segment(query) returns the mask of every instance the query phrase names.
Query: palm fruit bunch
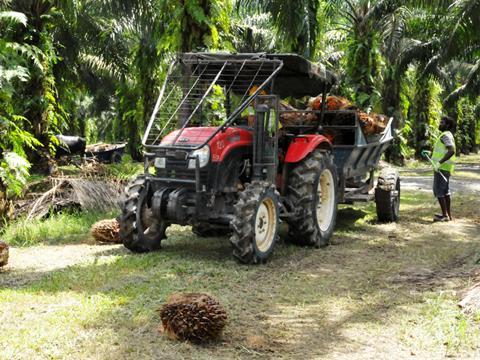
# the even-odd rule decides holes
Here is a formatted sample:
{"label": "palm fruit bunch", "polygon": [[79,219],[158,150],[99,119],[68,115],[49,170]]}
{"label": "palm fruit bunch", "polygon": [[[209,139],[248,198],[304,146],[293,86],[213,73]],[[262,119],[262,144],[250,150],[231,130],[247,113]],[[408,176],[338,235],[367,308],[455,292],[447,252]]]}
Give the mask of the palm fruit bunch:
{"label": "palm fruit bunch", "polygon": [[215,339],[220,335],[227,321],[227,315],[224,309],[217,300],[207,294],[197,293],[187,293],[183,294],[175,294],[170,297],[160,310],[160,315],[163,327],[162,331],[171,339],[184,341],[187,340],[196,343],[200,343]]}
{"label": "palm fruit bunch", "polygon": [[[312,113],[308,113],[302,112],[297,109],[291,105],[281,100],[279,104],[279,109],[282,111],[293,111],[295,112],[283,113],[280,114],[280,121],[283,126],[291,126],[305,124],[303,125],[307,125],[317,120],[317,115]],[[309,110],[311,109],[306,109]]]}
{"label": "palm fruit bunch", "polygon": [[9,245],[2,241],[0,241],[0,267],[6,266],[8,264],[9,254]]}
{"label": "palm fruit bunch", "polygon": [[370,135],[380,133],[384,131],[388,123],[388,118],[384,115],[373,113],[368,114],[364,112],[359,112],[359,120],[362,127],[362,130],[365,135]]}
{"label": "palm fruit bunch", "polygon": [[106,243],[121,243],[120,235],[119,234],[120,228],[117,219],[108,219],[99,221],[92,226],[91,230],[91,234],[96,241]]}
{"label": "palm fruit bunch", "polygon": [[[358,109],[349,102],[346,98],[332,95],[326,97],[326,110],[330,111],[339,110],[347,110]],[[318,96],[310,99],[308,105],[312,110],[321,110],[322,106],[322,95]]]}

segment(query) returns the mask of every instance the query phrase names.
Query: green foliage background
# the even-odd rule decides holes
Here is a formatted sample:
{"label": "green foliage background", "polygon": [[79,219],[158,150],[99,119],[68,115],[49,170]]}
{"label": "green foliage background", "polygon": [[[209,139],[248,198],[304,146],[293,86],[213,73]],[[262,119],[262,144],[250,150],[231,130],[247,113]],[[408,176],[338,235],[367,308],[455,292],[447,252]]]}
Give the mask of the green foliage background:
{"label": "green foliage background", "polygon": [[[31,165],[33,171],[45,171],[45,160],[54,152],[55,134],[60,133],[84,136],[91,143],[102,141],[128,141],[128,151],[135,160],[141,157],[140,139],[153,108],[168,66],[178,51],[294,52],[324,64],[339,76],[339,84],[334,92],[348,97],[366,110],[381,112],[394,117],[398,136],[387,158],[400,162],[430,147],[441,115],[448,114],[458,119],[457,150],[465,153],[476,151],[479,113],[480,35],[476,27],[480,20],[480,0],[423,1],[361,0],[303,0],[299,1],[275,0],[262,1],[244,0],[135,0],[124,2],[109,0],[0,0],[0,193],[5,198],[19,192]],[[215,92],[209,102],[212,123],[220,122],[224,111],[221,96]]]}

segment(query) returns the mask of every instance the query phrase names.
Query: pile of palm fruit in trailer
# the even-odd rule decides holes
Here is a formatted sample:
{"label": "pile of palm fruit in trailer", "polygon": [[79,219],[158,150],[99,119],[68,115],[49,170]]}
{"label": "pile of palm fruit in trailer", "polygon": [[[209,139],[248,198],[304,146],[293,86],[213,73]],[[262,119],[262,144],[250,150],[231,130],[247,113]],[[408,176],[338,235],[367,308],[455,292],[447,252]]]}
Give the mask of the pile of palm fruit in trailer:
{"label": "pile of palm fruit in trailer", "polygon": [[[339,112],[326,117],[326,125],[354,125],[352,122],[356,115],[363,133],[367,139],[371,136],[377,134],[381,134],[386,128],[388,124],[388,119],[385,115],[373,113],[366,113],[350,102],[345,98],[337,96],[327,96],[325,106],[326,112],[339,111]],[[294,127],[300,125],[316,125],[320,120],[321,115],[319,111],[322,109],[322,95],[310,99],[304,106],[300,105],[304,109],[298,109],[284,101],[281,101],[279,106],[280,112],[280,121],[283,127]],[[324,134],[334,144],[342,141],[341,137],[342,133],[336,133],[333,131],[328,131]]]}

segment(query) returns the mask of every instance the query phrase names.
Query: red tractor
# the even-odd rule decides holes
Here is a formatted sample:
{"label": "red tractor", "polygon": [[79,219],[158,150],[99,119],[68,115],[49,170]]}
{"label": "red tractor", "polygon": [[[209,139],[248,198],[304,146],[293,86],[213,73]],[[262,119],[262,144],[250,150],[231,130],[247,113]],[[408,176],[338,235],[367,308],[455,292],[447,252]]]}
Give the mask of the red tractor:
{"label": "red tractor", "polygon": [[[289,225],[288,240],[296,244],[320,247],[328,245],[334,229],[339,199],[346,203],[373,198],[373,171],[381,154],[388,145],[392,135],[373,145],[363,144],[368,154],[358,155],[369,159],[352,166],[339,147],[339,163],[334,165],[334,146],[322,133],[329,127],[335,127],[334,117],[326,111],[298,111],[298,122],[282,127],[279,120],[282,115],[296,113],[280,106],[280,98],[292,99],[323,94],[323,99],[336,80],[331,74],[297,55],[185,53],[181,55],[171,66],[144,136],[145,172],[127,187],[121,220],[121,237],[125,246],[135,252],[147,252],[159,249],[162,240],[166,238],[165,230],[170,224],[191,225],[194,233],[200,236],[229,235],[235,258],[244,263],[264,263],[271,254],[278,239],[279,222],[283,220]],[[380,194],[383,220],[397,220],[399,189],[396,175]],[[341,128],[354,131],[352,143],[347,146],[350,154],[363,146],[355,139],[359,130],[357,118],[347,111],[342,114],[353,121]],[[370,178],[365,180],[363,175],[370,171]]]}

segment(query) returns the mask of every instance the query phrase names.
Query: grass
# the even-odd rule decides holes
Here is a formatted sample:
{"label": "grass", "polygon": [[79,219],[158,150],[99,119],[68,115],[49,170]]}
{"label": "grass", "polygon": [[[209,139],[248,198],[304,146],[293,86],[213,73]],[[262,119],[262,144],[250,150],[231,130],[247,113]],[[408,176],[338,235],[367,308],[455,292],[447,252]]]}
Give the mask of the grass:
{"label": "grass", "polygon": [[[11,251],[12,266],[0,273],[0,358],[11,359],[47,358],[52,359],[142,359],[151,358],[174,359],[209,359],[278,358],[282,359],[403,358],[476,358],[480,352],[480,312],[465,315],[457,306],[461,291],[479,279],[470,273],[479,269],[480,251],[480,198],[474,194],[458,193],[452,198],[456,221],[452,223],[431,224],[432,214],[438,211],[436,202],[428,192],[403,191],[400,222],[396,224],[380,224],[376,222],[375,207],[372,203],[355,206],[341,206],[331,247],[321,249],[303,248],[279,243],[270,262],[262,266],[241,266],[232,259],[229,242],[221,238],[200,239],[191,234],[189,227],[171,226],[161,251],[148,254],[132,254],[120,245],[101,246],[92,244],[88,238],[89,225],[102,217],[111,217],[115,214],[55,214],[43,222],[21,222],[6,229],[1,237],[18,247]],[[200,346],[170,341],[157,332],[160,324],[158,309],[171,293],[182,292],[208,292],[220,300],[229,314],[229,322],[220,341]]]}
{"label": "grass", "polygon": [[[127,359],[136,358],[195,359],[230,358],[374,358],[381,354],[397,358],[408,357],[415,353],[420,358],[436,358],[445,356],[472,357],[480,350],[480,314],[464,315],[456,306],[458,289],[466,286],[468,279],[460,270],[474,268],[479,254],[478,224],[471,221],[472,212],[464,212],[460,204],[468,203],[474,208],[480,207],[480,199],[463,194],[453,198],[460,218],[454,224],[430,224],[430,218],[436,207],[428,193],[403,192],[402,219],[399,224],[376,224],[373,204],[340,209],[333,246],[318,250],[280,244],[270,262],[264,266],[241,266],[231,258],[229,245],[223,238],[197,239],[187,227],[174,226],[168,230],[169,237],[160,252],[140,255],[131,254],[120,246],[94,246],[68,245],[78,256],[75,262],[62,264],[57,268],[42,267],[18,269],[0,275],[0,307],[2,311],[0,326],[0,358],[16,359],[45,358],[112,358]],[[157,330],[160,322],[157,310],[170,294],[179,291],[205,291],[218,298],[229,312],[229,325],[220,341],[202,346],[173,342],[160,335]],[[58,247],[45,254],[37,247],[17,249],[11,254],[19,260],[33,256],[38,263],[58,262]],[[416,279],[426,268],[436,273],[434,279]],[[56,242],[47,238],[47,245]]]}
{"label": "grass", "polygon": [[43,244],[63,244],[81,241],[87,237],[92,224],[101,219],[114,217],[117,214],[111,213],[91,212],[67,213],[53,214],[45,220],[33,220],[21,219],[10,224],[3,229],[1,233],[2,239],[12,246],[22,247]]}
{"label": "grass", "polygon": [[[472,171],[456,170],[453,174],[453,178],[461,178],[467,180],[480,180],[480,173],[477,171]],[[412,170],[401,171],[401,176],[424,176],[433,177],[433,170],[429,169],[422,169],[422,171],[418,171]]]}
{"label": "grass", "polygon": [[459,164],[479,164],[480,162],[480,152],[476,154],[472,153],[468,155],[462,155],[458,156],[456,162]]}

